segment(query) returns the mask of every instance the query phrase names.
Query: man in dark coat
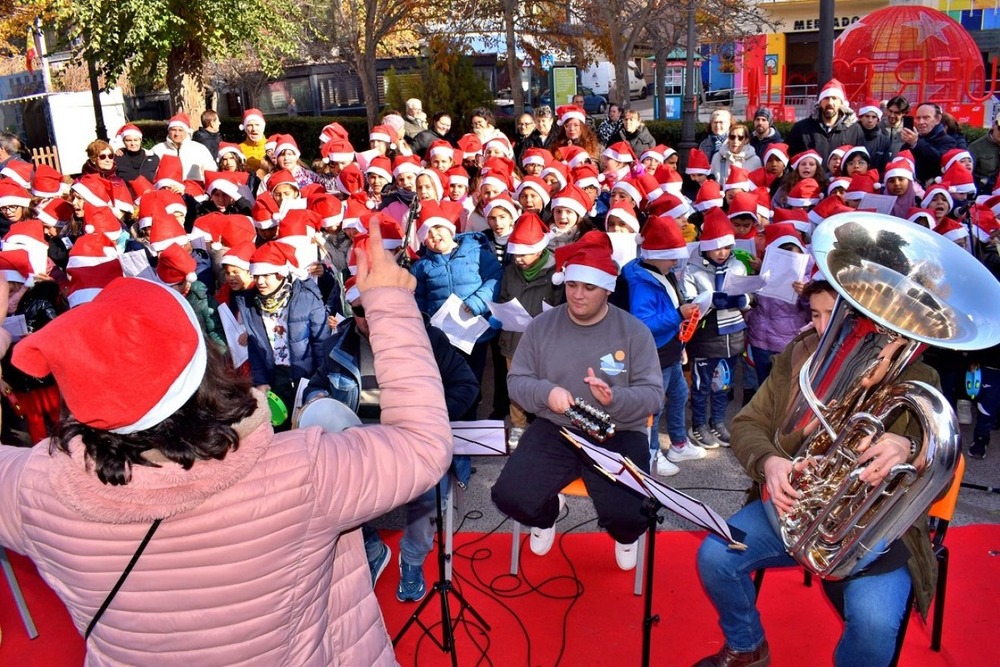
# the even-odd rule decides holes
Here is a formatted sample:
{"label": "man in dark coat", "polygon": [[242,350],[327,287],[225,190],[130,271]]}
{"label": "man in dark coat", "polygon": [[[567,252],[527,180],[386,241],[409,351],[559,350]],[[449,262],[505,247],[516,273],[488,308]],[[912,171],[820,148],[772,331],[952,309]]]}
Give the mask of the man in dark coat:
{"label": "man in dark coat", "polygon": [[750,136],[750,145],[760,159],[762,163],[766,163],[765,154],[769,146],[775,143],[782,142],[782,135],[773,125],[773,113],[768,107],[761,107],[756,110],[753,120],[753,130]]}
{"label": "man in dark coat", "polygon": [[219,147],[221,141],[220,124],[218,113],[212,110],[205,110],[201,116],[201,128],[194,132],[193,136],[193,140],[205,146],[209,151],[213,159],[217,159]]}
{"label": "man in dark coat", "polygon": [[821,90],[816,105],[816,109],[811,116],[795,123],[791,130],[787,139],[790,157],[809,149],[815,149],[823,159],[825,164],[831,152],[841,145],[861,145],[865,142],[862,129],[857,123],[854,113],[845,103],[845,95],[842,84],[835,79],[831,79]]}
{"label": "man in dark coat", "polygon": [[956,138],[948,132],[942,121],[942,111],[938,105],[931,103],[924,103],[917,107],[914,117],[914,129],[904,128],[901,133],[905,148],[910,149],[915,158],[916,178],[924,186],[941,174],[941,158],[945,153],[958,145]]}

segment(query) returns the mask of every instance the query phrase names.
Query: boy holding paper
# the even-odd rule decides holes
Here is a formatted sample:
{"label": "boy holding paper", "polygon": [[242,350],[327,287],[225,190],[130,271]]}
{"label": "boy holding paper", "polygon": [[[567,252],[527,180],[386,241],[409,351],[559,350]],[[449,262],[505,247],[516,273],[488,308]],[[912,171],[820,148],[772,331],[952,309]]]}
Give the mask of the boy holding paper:
{"label": "boy holding paper", "polygon": [[[564,286],[552,284],[551,278],[555,269],[554,256],[547,246],[550,238],[549,229],[536,213],[524,213],[517,219],[507,243],[507,255],[513,259],[505,268],[501,283],[499,302],[504,303],[516,299],[532,317],[542,312],[544,302],[554,307],[564,300]],[[508,444],[512,450],[516,447],[527,425],[527,415],[521,406],[511,399],[510,410],[511,427]],[[499,337],[499,345],[509,371],[522,332],[502,330]],[[491,317],[491,325],[499,325],[495,319]]]}

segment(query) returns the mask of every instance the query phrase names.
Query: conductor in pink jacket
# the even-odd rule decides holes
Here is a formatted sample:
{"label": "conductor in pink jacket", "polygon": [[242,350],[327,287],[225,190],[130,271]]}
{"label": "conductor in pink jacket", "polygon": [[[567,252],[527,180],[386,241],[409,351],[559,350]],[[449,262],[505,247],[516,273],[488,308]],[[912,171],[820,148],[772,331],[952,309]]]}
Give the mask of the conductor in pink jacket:
{"label": "conductor in pink jacket", "polygon": [[[359,257],[358,284],[370,326],[375,368],[381,389],[382,423],[329,435],[316,428],[273,434],[264,397],[229,372],[227,365],[204,340],[190,306],[172,290],[138,278],[120,278],[108,285],[93,301],[63,315],[18,344],[13,363],[32,375],[54,374],[70,413],[57,436],[30,449],[0,446],[0,544],[32,558],[42,576],[64,602],[82,635],[104,602],[108,604],[87,638],[87,665],[212,665],[368,666],[397,664],[375,596],[358,526],[431,489],[447,470],[453,453],[441,381],[413,295],[414,279],[383,254]],[[150,539],[116,595],[108,596],[146,535]]]}

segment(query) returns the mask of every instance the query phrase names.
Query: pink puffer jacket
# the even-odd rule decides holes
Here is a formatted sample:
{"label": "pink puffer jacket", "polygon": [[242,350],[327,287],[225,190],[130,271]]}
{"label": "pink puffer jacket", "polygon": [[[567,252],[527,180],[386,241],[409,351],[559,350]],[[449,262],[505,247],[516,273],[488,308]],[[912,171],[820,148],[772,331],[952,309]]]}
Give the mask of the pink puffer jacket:
{"label": "pink puffer jacket", "polygon": [[326,435],[316,428],[273,435],[264,401],[252,416],[239,425],[241,444],[221,461],[199,461],[188,472],[175,465],[133,468],[133,480],[125,487],[104,486],[86,467],[80,442],[71,443],[72,456],[48,453],[47,441],[30,450],[0,446],[0,543],[34,559],[41,574],[67,606],[81,635],[116,581],[155,517],[164,521],[88,641],[87,665],[180,665],[184,667],[219,665],[369,666],[397,664],[372,588],[358,525],[422,494],[443,476],[451,460],[451,440],[440,377],[414,299],[402,290],[382,287],[364,294],[381,388],[382,424]]}

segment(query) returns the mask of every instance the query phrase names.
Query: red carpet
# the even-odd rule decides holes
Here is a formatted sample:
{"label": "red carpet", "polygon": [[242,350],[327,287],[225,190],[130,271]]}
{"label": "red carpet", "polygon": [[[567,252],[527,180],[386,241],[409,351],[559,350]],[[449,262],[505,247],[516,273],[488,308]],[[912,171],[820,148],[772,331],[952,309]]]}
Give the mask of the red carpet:
{"label": "red carpet", "polygon": [[[520,578],[509,577],[511,535],[456,535],[455,585],[492,627],[483,633],[467,611],[456,630],[458,664],[539,667],[576,667],[641,665],[643,600],[632,595],[633,573],[623,573],[615,566],[611,539],[605,535],[588,533],[567,535],[545,558],[535,557],[524,545]],[[902,667],[982,667],[1000,664],[1000,648],[995,640],[997,605],[1000,600],[1000,556],[990,556],[990,550],[1000,550],[1000,525],[952,528],[947,538],[952,552],[942,653],[930,651],[930,627],[916,616],[911,619],[901,660]],[[698,583],[693,556],[702,535],[682,532],[660,532],[657,539],[653,610],[661,619],[653,628],[652,665],[688,665],[717,649],[722,638],[713,612]],[[799,570],[769,572],[759,602],[775,665],[828,665],[841,625],[818,587],[805,588]],[[0,583],[0,627],[3,631],[0,665],[54,667],[82,665],[83,646],[60,603],[23,558],[11,556],[40,632],[38,639],[28,641],[6,585]],[[427,667],[450,664],[450,659],[414,624],[396,647],[400,665]],[[417,605],[398,603],[393,597],[399,574],[389,567],[377,588],[391,634],[397,633]],[[440,606],[436,600],[426,608],[420,619],[440,637]],[[434,580],[435,558],[427,559],[427,579]],[[453,617],[459,612],[457,600],[450,598]],[[388,536],[395,552],[398,534]]]}

